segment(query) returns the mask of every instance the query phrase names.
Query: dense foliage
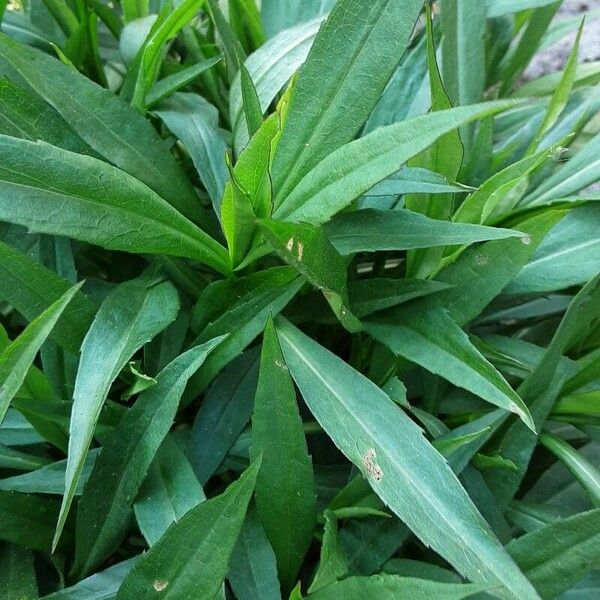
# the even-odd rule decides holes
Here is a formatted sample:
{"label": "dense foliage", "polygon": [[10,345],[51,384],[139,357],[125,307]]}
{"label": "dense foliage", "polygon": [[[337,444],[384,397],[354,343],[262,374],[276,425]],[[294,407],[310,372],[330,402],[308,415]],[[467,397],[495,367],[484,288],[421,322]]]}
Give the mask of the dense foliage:
{"label": "dense foliage", "polygon": [[[537,0],[228,0],[24,0],[3,10],[0,56],[0,595],[3,600],[181,599],[300,600],[513,598],[600,598],[600,319],[600,203],[586,188],[600,178],[600,64],[577,64],[582,20],[552,21],[561,1]],[[579,30],[565,71],[524,83],[523,73],[538,49]]]}

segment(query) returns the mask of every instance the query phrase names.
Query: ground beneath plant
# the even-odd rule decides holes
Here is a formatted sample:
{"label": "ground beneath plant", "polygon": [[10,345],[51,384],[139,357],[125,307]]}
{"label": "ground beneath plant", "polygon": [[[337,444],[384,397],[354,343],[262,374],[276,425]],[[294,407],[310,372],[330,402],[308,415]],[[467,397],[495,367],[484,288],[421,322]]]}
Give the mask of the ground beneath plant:
{"label": "ground beneath plant", "polygon": [[[536,56],[526,71],[525,78],[531,79],[560,70],[564,67],[573,45],[576,33],[569,36],[547,48]],[[593,20],[589,19],[585,27],[580,46],[580,62],[587,62],[600,60],[600,17]],[[595,10],[600,10],[600,0],[565,0],[556,19],[571,18]]]}

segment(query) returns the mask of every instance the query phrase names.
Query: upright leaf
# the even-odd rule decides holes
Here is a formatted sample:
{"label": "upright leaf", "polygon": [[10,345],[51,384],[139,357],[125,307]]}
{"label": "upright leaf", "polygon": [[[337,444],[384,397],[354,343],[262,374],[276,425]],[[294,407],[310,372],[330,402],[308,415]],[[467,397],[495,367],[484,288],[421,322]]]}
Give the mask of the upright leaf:
{"label": "upright leaf", "polygon": [[460,572],[472,580],[504,586],[512,598],[536,598],[537,594],[503,549],[445,461],[423,437],[420,429],[374,384],[331,353],[284,321],[279,321],[277,330],[286,362],[310,409],[338,447],[365,475],[376,493],[412,530],[419,538],[446,559]]}
{"label": "upright leaf", "polygon": [[141,278],[120,285],[111,292],[101,306],[82,344],[80,361],[75,386],[71,419],[68,458],[65,480],[65,491],[53,546],[58,542],[68,514],[101,410],[113,381],[134,353],[175,319],[179,308],[179,300],[176,290],[170,283],[153,281],[146,278]]}
{"label": "upright leaf", "polygon": [[[28,320],[32,321],[70,289],[70,283],[25,254],[0,241],[0,298],[10,304]],[[77,353],[88,328],[92,321],[96,308],[91,300],[81,292],[78,292],[63,312],[62,316],[50,334],[50,338],[71,352]]]}
{"label": "upright leaf", "polygon": [[12,399],[22,385],[29,370],[38,352],[67,306],[83,284],[74,286],[52,304],[25,328],[23,332],[0,354],[0,423],[3,419]]}
{"label": "upright leaf", "polygon": [[255,461],[244,473],[239,480],[229,486],[224,493],[201,504],[187,513],[181,520],[170,527],[160,541],[138,561],[123,583],[116,597],[117,600],[134,600],[138,598],[213,598],[217,593],[226,575],[230,558],[242,525],[257,477],[260,461]]}
{"label": "upright leaf", "polygon": [[143,392],[133,407],[129,409],[103,447],[85,487],[77,513],[77,551],[73,570],[82,577],[88,574],[116,549],[127,531],[131,512],[131,506],[157,451],[172,425],[180,399],[189,378],[199,367],[213,348],[219,344],[223,338],[218,338],[201,346],[191,349],[174,360],[158,375],[156,385]]}
{"label": "upright leaf", "polygon": [[515,105],[514,101],[498,101],[465,107],[460,107],[419,116],[378,129],[333,151],[300,180],[293,190],[283,198],[275,197],[273,217],[280,219],[323,223],[381,181],[396,172],[411,158],[430,146],[441,136],[465,124],[506,110]]}
{"label": "upright leaf", "polygon": [[5,600],[20,600],[38,597],[38,589],[34,567],[34,556],[32,552],[18,545],[9,543],[5,543],[0,546],[0,595]]}
{"label": "upright leaf", "polygon": [[137,523],[149,546],[153,546],[164,534],[171,525],[179,520],[190,510],[195,507],[206,499],[201,486],[183,452],[171,437],[167,436],[163,442],[156,456],[137,497],[134,507]]}
{"label": "upright leaf", "polygon": [[308,452],[301,419],[298,410],[293,383],[283,357],[273,322],[269,320],[265,328],[258,383],[252,420],[252,443],[250,456],[254,458],[262,454],[262,464],[256,484],[256,504],[259,517],[276,555],[279,575],[284,589],[290,590],[295,583],[297,574],[312,539],[315,522],[315,485],[311,459]]}
{"label": "upright leaf", "polygon": [[[333,151],[353,139],[375,105],[409,43],[412,30],[423,5],[423,0],[408,0],[400,4],[389,0],[375,0],[366,5],[360,0],[339,0],[319,32],[300,75],[282,137],[274,160],[273,173],[276,206],[281,204],[291,191],[314,166]],[[328,78],[322,77],[324,65],[327,66]]]}

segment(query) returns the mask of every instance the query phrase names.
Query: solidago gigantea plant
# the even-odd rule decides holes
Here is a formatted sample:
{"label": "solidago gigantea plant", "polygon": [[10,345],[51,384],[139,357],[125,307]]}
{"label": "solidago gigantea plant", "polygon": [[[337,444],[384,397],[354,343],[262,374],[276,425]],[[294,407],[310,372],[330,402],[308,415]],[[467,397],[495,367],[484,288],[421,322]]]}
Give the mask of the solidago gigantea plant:
{"label": "solidago gigantea plant", "polygon": [[[297,599],[325,600],[494,597],[507,599],[598,598],[600,588],[600,475],[598,471],[600,386],[600,207],[585,189],[600,177],[600,66],[577,64],[581,22],[551,22],[561,2],[483,0],[369,0],[250,0],[165,2],[32,0],[4,11],[0,47],[0,594],[3,599]],[[539,47],[579,29],[565,71],[522,84],[522,75]]]}

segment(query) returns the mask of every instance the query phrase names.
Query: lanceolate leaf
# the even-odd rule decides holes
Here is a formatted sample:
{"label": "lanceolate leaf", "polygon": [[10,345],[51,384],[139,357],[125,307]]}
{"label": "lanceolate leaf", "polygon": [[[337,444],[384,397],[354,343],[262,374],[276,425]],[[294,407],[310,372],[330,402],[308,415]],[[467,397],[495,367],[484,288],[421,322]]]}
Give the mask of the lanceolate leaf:
{"label": "lanceolate leaf", "polygon": [[77,514],[77,553],[73,570],[82,576],[86,575],[112,553],[121,541],[126,532],[130,517],[131,505],[161,443],[172,425],[181,395],[189,378],[198,368],[212,349],[224,339],[218,338],[201,346],[191,349],[174,360],[158,376],[156,385],[143,392],[133,407],[127,412],[103,447],[84,490]]}
{"label": "lanceolate leaf", "polygon": [[535,531],[514,540],[507,546],[507,550],[519,565],[544,599],[557,598],[579,581],[588,570],[597,567],[600,557],[600,508],[546,525]]}
{"label": "lanceolate leaf", "polygon": [[227,254],[224,248],[142,183],[119,169],[91,157],[75,154],[43,142],[33,142],[0,136],[0,219],[26,226],[35,231],[79,239],[111,249],[150,254],[167,254],[194,258],[224,273],[228,272]]}
{"label": "lanceolate leaf", "polygon": [[18,545],[9,543],[4,543],[1,547],[2,549],[0,557],[0,593],[5,600],[19,600],[25,598],[30,598],[39,597],[34,566],[34,556],[32,552]]}
{"label": "lanceolate leaf", "polygon": [[164,534],[171,525],[179,520],[190,510],[195,507],[206,499],[204,492],[183,452],[171,436],[167,436],[163,442],[146,477],[134,506],[135,516],[139,527],[149,546],[153,546]]}
{"label": "lanceolate leaf", "polygon": [[365,598],[376,598],[380,600],[394,600],[398,598],[416,598],[421,597],[430,600],[459,600],[470,597],[486,589],[486,585],[441,583],[420,579],[390,575],[376,575],[369,577],[352,577],[333,584],[307,596],[307,600],[334,600],[341,598],[348,600],[361,600]]}
{"label": "lanceolate leaf", "polygon": [[[58,111],[62,117],[94,151],[116,166],[144,182],[189,218],[201,218],[201,212],[195,192],[164,144],[147,121],[142,116],[111,92],[100,87],[51,56],[13,41],[5,35],[0,35],[0,70],[10,76],[15,73],[24,79],[31,88]],[[74,91],[69,102],[65,102],[65,89]]]}
{"label": "lanceolate leaf", "polygon": [[[0,241],[0,297],[11,305],[27,319],[32,321],[70,289],[70,283],[28,256]],[[77,353],[97,308],[89,298],[79,291],[65,308],[61,317],[50,334],[51,339],[73,353]]]}
{"label": "lanceolate leaf", "polygon": [[342,361],[284,321],[280,321],[277,330],[286,362],[308,406],[335,443],[354,464],[361,469],[378,495],[413,531],[418,537],[446,559],[460,572],[472,580],[504,586],[514,598],[538,596],[535,591],[505,552],[442,457],[425,441],[419,428],[375,385]]}
{"label": "lanceolate leaf", "polygon": [[[377,102],[395,67],[408,46],[414,25],[423,5],[422,0],[408,0],[400,4],[389,0],[375,0],[366,5],[360,0],[339,0],[319,32],[300,75],[280,144],[274,160],[273,172],[276,206],[280,205],[302,178],[321,160],[355,136]],[[327,64],[328,78],[322,76],[324,64]],[[362,89],[362,94],[356,94],[357,87]]]}
{"label": "lanceolate leaf", "polygon": [[139,278],[116,287],[102,304],[83,342],[74,393],[70,429],[68,460],[65,478],[66,484],[54,545],[56,545],[67,517],[93,435],[99,415],[112,383],[134,352],[151,339],[175,319],[179,308],[179,300],[176,290],[167,282],[157,282],[147,278]]}
{"label": "lanceolate leaf", "polygon": [[66,307],[80,289],[82,284],[78,284],[66,292],[62,297],[57,300],[35,319],[27,327],[0,355],[0,423],[2,422],[12,399],[22,385],[29,370],[38,352]]}
{"label": "lanceolate leaf", "polygon": [[501,375],[477,350],[470,342],[467,335],[456,325],[444,310],[438,308],[427,311],[415,311],[401,307],[390,314],[368,322],[366,329],[374,338],[388,346],[394,353],[420,365],[432,372],[500,407],[515,413],[533,430],[534,425],[528,410],[523,402]]}
{"label": "lanceolate leaf", "polygon": [[520,232],[506,229],[485,227],[476,225],[453,223],[430,218],[419,213],[406,210],[394,210],[384,211],[368,209],[354,212],[343,213],[327,224],[326,231],[330,240],[340,253],[344,255],[367,251],[372,252],[383,250],[400,250],[448,245],[458,243],[468,244],[487,240],[518,236],[523,236]]}
{"label": "lanceolate leaf", "polygon": [[216,595],[226,575],[231,554],[240,531],[260,466],[260,461],[255,461],[245,472],[238,481],[230,485],[224,493],[201,504],[187,513],[181,520],[170,527],[160,541],[138,561],[123,583],[116,597],[117,600],[133,600],[140,598],[180,599],[189,597],[212,598]]}
{"label": "lanceolate leaf", "polygon": [[256,504],[259,517],[275,553],[281,581],[285,589],[290,590],[295,583],[297,573],[312,539],[315,522],[315,486],[311,459],[308,453],[301,419],[297,407],[294,386],[283,357],[272,320],[268,320],[265,330],[259,378],[252,421],[252,436],[251,457],[262,455],[262,466],[256,483]]}
{"label": "lanceolate leaf", "polygon": [[465,124],[516,106],[514,102],[498,101],[471,106],[455,108],[417,117],[378,129],[359,139],[346,144],[327,156],[306,175],[288,195],[275,202],[274,218],[319,223],[325,222],[375,185],[399,170],[408,160],[431,145],[441,136]]}

